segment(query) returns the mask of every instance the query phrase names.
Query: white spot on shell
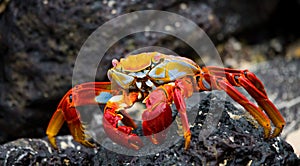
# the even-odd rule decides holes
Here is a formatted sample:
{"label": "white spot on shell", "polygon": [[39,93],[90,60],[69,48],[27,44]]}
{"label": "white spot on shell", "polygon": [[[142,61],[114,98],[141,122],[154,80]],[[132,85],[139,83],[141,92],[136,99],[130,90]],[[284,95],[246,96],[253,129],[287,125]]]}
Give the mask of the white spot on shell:
{"label": "white spot on shell", "polygon": [[142,83],[140,82],[136,82],[136,85],[140,90],[142,86]]}
{"label": "white spot on shell", "polygon": [[136,75],[138,78],[142,78],[146,77],[146,74],[142,72],[137,72]]}
{"label": "white spot on shell", "polygon": [[153,82],[149,80],[147,80],[146,83],[147,86],[152,87],[154,86]]}

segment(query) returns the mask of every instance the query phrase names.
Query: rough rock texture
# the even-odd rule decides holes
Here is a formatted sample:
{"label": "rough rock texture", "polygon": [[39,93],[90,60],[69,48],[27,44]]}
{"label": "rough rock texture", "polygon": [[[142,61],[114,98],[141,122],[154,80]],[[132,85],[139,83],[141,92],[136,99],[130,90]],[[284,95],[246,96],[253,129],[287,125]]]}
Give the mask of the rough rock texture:
{"label": "rough rock texture", "polygon": [[[37,164],[46,165],[86,165],[91,164],[91,160],[95,155],[93,149],[83,148],[81,151],[73,147],[69,147],[67,148],[61,152],[56,151],[50,147],[49,143],[44,140],[40,139],[20,139],[6,144],[1,147],[0,157],[0,161],[1,165],[33,165]],[[71,137],[64,137],[59,139],[66,141],[71,140]],[[69,146],[74,144],[68,143]]]}
{"label": "rough rock texture", "polygon": [[[12,165],[16,164],[31,165],[39,164],[44,165],[188,165],[215,165],[223,163],[229,165],[300,165],[300,159],[295,155],[291,146],[279,137],[268,140],[263,139],[263,132],[261,127],[258,128],[248,114],[236,108],[229,102],[214,95],[209,94],[198,104],[197,104],[188,111],[197,113],[197,117],[191,129],[192,135],[191,146],[189,150],[184,151],[183,146],[184,141],[182,139],[168,149],[155,154],[144,156],[129,156],[110,151],[100,146],[94,149],[86,148],[72,141],[72,136],[57,137],[60,151],[53,150],[46,139],[20,139],[0,146],[0,164]],[[204,137],[204,123],[207,118],[220,119],[214,129],[208,137]],[[220,113],[213,113],[208,110],[220,110]]]}
{"label": "rough rock texture", "polygon": [[[227,36],[255,26],[267,20],[276,7],[277,1],[252,1],[246,5],[242,2],[236,1],[223,1],[183,2],[175,0],[155,3],[151,1],[92,1],[88,0],[82,1],[66,1],[62,0],[54,1],[9,1],[5,0],[0,2],[2,6],[0,16],[0,100],[0,143],[20,137],[39,137],[44,136],[44,132],[50,117],[61,97],[71,86],[72,69],[80,47],[89,35],[99,26],[105,22],[121,14],[133,11],[147,9],[165,10],[180,14],[194,21],[210,34],[217,42]],[[127,37],[121,42],[117,43],[105,60],[103,71],[107,71],[113,55],[118,58],[123,56],[125,52],[133,50],[142,46],[156,45],[164,47],[165,46],[182,54],[189,54],[190,50],[186,48],[182,43],[174,42],[175,38],[169,37],[159,34],[147,36],[143,34]],[[105,72],[101,72],[98,79],[105,77]]]}

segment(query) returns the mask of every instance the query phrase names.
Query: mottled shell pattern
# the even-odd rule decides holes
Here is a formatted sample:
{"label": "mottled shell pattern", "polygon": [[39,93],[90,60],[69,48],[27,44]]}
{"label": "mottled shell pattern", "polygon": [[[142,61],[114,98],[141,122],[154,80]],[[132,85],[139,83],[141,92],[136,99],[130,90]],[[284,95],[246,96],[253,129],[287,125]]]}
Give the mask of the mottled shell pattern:
{"label": "mottled shell pattern", "polygon": [[109,70],[107,74],[111,82],[115,83],[119,86],[124,89],[139,89],[143,91],[145,89],[154,89],[159,85],[171,82],[188,75],[193,76],[201,71],[200,67],[196,63],[191,60],[187,58],[159,53],[157,52],[148,52],[134,55],[130,55],[124,58],[121,58],[120,61],[114,59],[112,62],[114,67]]}

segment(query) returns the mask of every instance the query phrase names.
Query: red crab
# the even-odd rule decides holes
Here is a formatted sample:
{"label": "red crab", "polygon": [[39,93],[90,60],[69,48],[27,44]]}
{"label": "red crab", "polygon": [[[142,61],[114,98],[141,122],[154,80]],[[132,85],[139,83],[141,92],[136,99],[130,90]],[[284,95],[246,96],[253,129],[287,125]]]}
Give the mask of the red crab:
{"label": "red crab", "polygon": [[[51,119],[46,132],[50,142],[57,149],[55,137],[66,120],[72,135],[77,142],[89,147],[95,147],[92,143],[88,142],[76,108],[77,106],[106,104],[104,110],[103,127],[110,139],[119,144],[126,147],[137,150],[144,146],[140,138],[132,132],[137,126],[126,111],[129,108],[136,102],[141,102],[145,104],[146,108],[143,112],[142,117],[142,128],[143,132],[150,140],[153,144],[158,144],[164,141],[166,137],[167,127],[171,124],[172,120],[171,104],[174,103],[180,116],[185,142],[184,148],[188,150],[190,143],[191,135],[186,110],[185,98],[189,98],[196,91],[200,91],[223,90],[233,99],[245,108],[257,121],[264,129],[264,134],[265,138],[277,137],[281,132],[285,124],[283,117],[274,105],[268,98],[262,82],[252,73],[247,70],[238,70],[226,68],[212,67],[201,67],[191,60],[183,57],[162,54],[157,52],[151,52],[134,55],[130,55],[124,58],[119,61],[115,59],[112,61],[113,67],[107,73],[111,82],[94,82],[84,83],[76,86],[67,92],[60,102],[56,111]],[[259,106],[252,103],[233,86],[238,86],[242,87],[255,99]],[[272,121],[275,127],[274,131],[271,134],[271,121]],[[117,87],[111,91],[112,86]]]}

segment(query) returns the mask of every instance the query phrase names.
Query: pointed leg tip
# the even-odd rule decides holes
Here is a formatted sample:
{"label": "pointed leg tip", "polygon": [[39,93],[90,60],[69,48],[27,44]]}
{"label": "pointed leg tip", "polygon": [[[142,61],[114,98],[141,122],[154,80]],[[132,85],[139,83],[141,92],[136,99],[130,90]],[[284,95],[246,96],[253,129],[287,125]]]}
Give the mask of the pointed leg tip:
{"label": "pointed leg tip", "polygon": [[53,148],[57,150],[58,148],[56,142],[56,138],[52,136],[48,136],[48,139]]}
{"label": "pointed leg tip", "polygon": [[190,147],[190,143],[187,143],[185,142],[184,150],[187,151]]}
{"label": "pointed leg tip", "polygon": [[188,133],[187,131],[184,135],[185,141],[185,145],[184,149],[187,150],[190,148],[191,132],[190,131]]}
{"label": "pointed leg tip", "polygon": [[140,150],[141,147],[135,144],[130,144],[130,148],[136,150]]}
{"label": "pointed leg tip", "polygon": [[84,141],[80,143],[87,147],[92,148],[96,148],[96,145],[92,143],[91,143],[88,141]]}
{"label": "pointed leg tip", "polygon": [[73,140],[75,141],[86,147],[91,148],[95,148],[96,146],[96,145],[92,143],[87,140],[83,139],[77,139],[79,138]]}
{"label": "pointed leg tip", "polygon": [[271,138],[274,138],[280,135],[283,129],[283,127],[281,128],[275,128],[271,136]]}

